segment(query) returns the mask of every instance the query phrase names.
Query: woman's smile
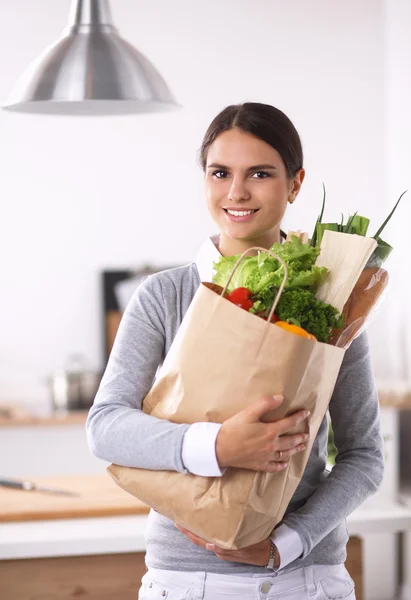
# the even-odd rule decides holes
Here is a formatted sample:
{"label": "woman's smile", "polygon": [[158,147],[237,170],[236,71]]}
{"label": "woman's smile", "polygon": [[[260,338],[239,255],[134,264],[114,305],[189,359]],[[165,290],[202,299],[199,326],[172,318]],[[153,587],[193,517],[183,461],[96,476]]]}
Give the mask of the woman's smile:
{"label": "woman's smile", "polygon": [[223,208],[227,218],[231,222],[248,222],[254,219],[255,216],[259,209],[243,208],[233,208]]}

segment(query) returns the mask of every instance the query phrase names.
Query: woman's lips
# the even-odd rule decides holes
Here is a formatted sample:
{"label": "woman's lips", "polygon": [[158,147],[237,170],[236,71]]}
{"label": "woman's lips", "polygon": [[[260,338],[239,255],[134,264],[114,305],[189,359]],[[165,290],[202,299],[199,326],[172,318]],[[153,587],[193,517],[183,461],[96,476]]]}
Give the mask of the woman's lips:
{"label": "woman's lips", "polygon": [[232,222],[246,222],[251,221],[259,209],[223,209],[228,219]]}

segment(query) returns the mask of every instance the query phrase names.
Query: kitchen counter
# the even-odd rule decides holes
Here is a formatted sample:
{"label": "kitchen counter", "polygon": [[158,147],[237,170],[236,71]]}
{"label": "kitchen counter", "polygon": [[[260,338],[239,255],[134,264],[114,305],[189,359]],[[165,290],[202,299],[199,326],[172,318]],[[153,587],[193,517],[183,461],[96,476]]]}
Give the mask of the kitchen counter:
{"label": "kitchen counter", "polygon": [[0,488],[0,575],[2,600],[36,600],[43,598],[70,600],[74,597],[83,596],[90,600],[135,600],[141,584],[141,579],[146,570],[144,557],[145,545],[144,532],[149,508],[117,486],[107,474],[32,478],[37,483],[79,493],[76,497],[52,495],[40,492]]}
{"label": "kitchen counter", "polygon": [[29,479],[41,485],[60,489],[76,493],[76,496],[68,496],[45,493],[37,491],[27,491],[3,487],[0,487],[0,522],[44,521],[60,519],[72,519],[84,517],[92,517],[147,514],[150,508],[123,490],[115,484],[109,475],[103,474],[51,477],[33,477]]}
{"label": "kitchen counter", "polygon": [[58,412],[53,412],[49,411],[38,414],[34,414],[22,409],[13,411],[11,407],[8,411],[6,409],[0,410],[0,427],[15,427],[38,426],[81,425],[85,424],[89,410],[81,410]]}
{"label": "kitchen counter", "polygon": [[[56,496],[42,493],[0,488],[0,559],[5,559],[79,555],[84,554],[100,554],[116,552],[140,552],[145,550],[144,531],[149,507],[118,487],[107,474],[98,475],[33,478],[37,483],[79,492],[79,497]],[[347,521],[350,536],[364,536],[371,533],[394,533],[411,529],[411,508],[394,503],[376,504],[368,502],[351,514]]]}
{"label": "kitchen counter", "polygon": [[146,526],[147,514],[131,516],[111,516],[86,519],[82,518],[47,521],[41,521],[5,523],[0,524],[0,560],[23,559],[54,557],[141,552],[145,551],[144,531]]}
{"label": "kitchen counter", "polygon": [[[149,509],[147,506],[145,513],[122,516],[107,515],[106,517],[60,519],[44,521],[0,523],[0,559],[12,559],[118,553],[119,552],[145,552],[144,532]],[[362,537],[370,533],[394,533],[411,528],[411,510],[398,505],[385,506],[387,507],[355,511],[347,520],[349,535]]]}
{"label": "kitchen counter", "polygon": [[[31,478],[38,483],[77,492],[79,497],[52,496],[42,493],[0,488],[0,578],[2,582],[2,600],[34,600],[41,597],[57,598],[67,600],[82,594],[93,600],[134,600],[145,570],[144,555],[146,546],[144,535],[149,508],[117,486],[107,473],[93,475]],[[363,583],[362,560],[362,538],[375,534],[391,534],[411,527],[411,509],[395,504],[375,505],[367,503],[348,518],[349,539],[347,567],[357,584],[357,598],[361,600]]]}
{"label": "kitchen counter", "polygon": [[[43,407],[43,411],[39,413],[32,413],[26,408],[19,407],[18,405],[9,404],[8,406],[4,405],[0,405],[0,427],[50,426],[69,425],[84,425],[86,421],[88,413],[88,409],[80,410],[72,410],[60,413],[52,412],[49,407]],[[411,409],[411,392],[408,388],[404,389],[390,388],[380,388],[378,393],[380,406],[395,408],[401,410],[406,410]],[[8,411],[9,415],[5,416]]]}

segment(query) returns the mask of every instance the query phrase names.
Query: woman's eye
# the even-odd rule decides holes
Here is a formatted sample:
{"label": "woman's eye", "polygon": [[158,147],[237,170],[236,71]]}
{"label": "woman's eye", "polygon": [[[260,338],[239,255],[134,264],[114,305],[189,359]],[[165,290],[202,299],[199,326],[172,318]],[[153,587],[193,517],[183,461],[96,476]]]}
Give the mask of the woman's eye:
{"label": "woman's eye", "polygon": [[253,173],[253,177],[256,176],[257,176],[256,178],[260,179],[264,179],[271,176],[270,175],[270,174],[264,171],[261,171]]}
{"label": "woman's eye", "polygon": [[217,178],[225,178],[227,176],[227,172],[222,170],[217,170],[213,172],[212,175]]}

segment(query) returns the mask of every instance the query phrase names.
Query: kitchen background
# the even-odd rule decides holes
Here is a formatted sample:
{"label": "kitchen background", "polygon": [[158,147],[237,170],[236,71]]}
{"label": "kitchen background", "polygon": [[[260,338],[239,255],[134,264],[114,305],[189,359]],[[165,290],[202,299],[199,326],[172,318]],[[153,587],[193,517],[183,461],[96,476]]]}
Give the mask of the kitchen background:
{"label": "kitchen background", "polygon": [[[102,344],[100,271],[109,268],[133,268],[143,264],[182,264],[192,260],[201,241],[215,229],[204,207],[201,172],[195,158],[208,122],[227,104],[248,100],[268,102],[286,111],[295,123],[304,143],[307,178],[297,203],[289,210],[288,227],[311,228],[321,206],[323,181],[327,188],[329,217],[338,217],[341,206],[347,212],[358,210],[372,219],[372,227],[378,227],[399,195],[409,186],[409,167],[411,160],[409,102],[411,94],[409,16],[409,2],[369,0],[341,2],[317,1],[309,4],[295,0],[286,3],[238,0],[208,3],[114,0],[112,8],[119,31],[157,66],[183,107],[181,111],[135,116],[66,118],[0,112],[1,199],[3,204],[2,253],[2,342],[0,400],[24,402],[39,408],[49,397],[43,380],[75,351],[85,354],[93,368],[102,368]],[[3,60],[0,95],[5,101],[17,77],[47,44],[55,40],[67,22],[68,2],[14,0],[0,5],[1,21],[7,24],[0,41]],[[387,352],[387,342],[395,341],[398,324],[402,332],[406,320],[394,318],[392,323],[379,318],[374,352],[379,379],[395,379],[406,374],[400,362]],[[389,268],[402,267],[405,253],[401,236],[407,237],[411,206],[407,195],[385,237],[396,247]]]}
{"label": "kitchen background", "polygon": [[[309,3],[304,0],[209,0],[205,2],[150,0],[112,0],[114,22],[123,37],[145,54],[164,76],[181,107],[180,111],[117,117],[63,117],[0,112],[0,141],[2,224],[0,240],[2,305],[1,318],[0,405],[24,409],[32,414],[47,416],[52,406],[48,377],[67,366],[70,355],[83,354],[90,370],[100,372],[104,367],[104,318],[103,271],[138,270],[149,264],[153,269],[192,261],[202,240],[216,230],[205,208],[197,151],[209,122],[225,105],[249,100],[271,103],[289,114],[302,137],[307,175],[299,200],[289,209],[283,229],[311,229],[321,206],[323,181],[327,189],[327,216],[332,220],[357,210],[371,219],[371,233],[378,228],[403,190],[409,189],[384,236],[395,250],[388,263],[392,283],[385,302],[369,328],[374,366],[381,394],[406,403],[411,385],[411,326],[408,314],[411,297],[408,261],[411,214],[411,3],[407,0],[315,0]],[[18,477],[103,472],[105,465],[86,454],[82,422],[73,427],[34,429],[27,425],[2,429],[0,445],[3,475]],[[18,0],[0,3],[2,69],[0,81],[0,98],[3,103],[21,72],[66,26],[69,1]],[[398,499],[400,470],[407,480],[409,464],[400,460],[400,425],[408,420],[408,413],[386,407],[385,424],[390,463],[383,490],[390,502]],[[391,533],[389,542],[395,561],[384,570],[384,578],[393,587],[401,564],[400,580],[407,582],[406,556]],[[390,596],[380,596],[382,582],[373,582],[368,570],[368,600],[389,600]]]}

